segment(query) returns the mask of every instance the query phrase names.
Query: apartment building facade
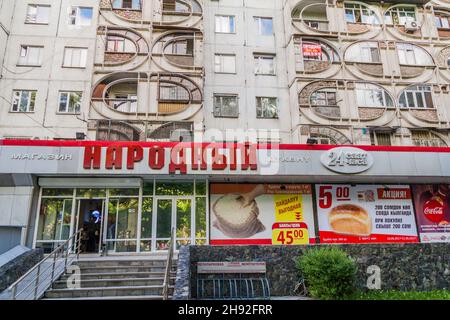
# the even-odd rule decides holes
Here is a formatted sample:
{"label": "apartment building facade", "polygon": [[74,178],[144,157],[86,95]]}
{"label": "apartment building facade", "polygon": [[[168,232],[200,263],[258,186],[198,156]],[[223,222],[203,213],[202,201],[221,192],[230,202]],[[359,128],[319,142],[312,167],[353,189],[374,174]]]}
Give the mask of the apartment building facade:
{"label": "apartment building facade", "polygon": [[[16,2],[1,14],[6,46],[0,88],[0,201],[8,204],[0,208],[0,226],[21,229],[21,243],[50,250],[95,217],[99,227],[94,252],[122,253],[166,251],[171,232],[175,228],[177,244],[286,244],[287,228],[302,236],[289,243],[390,242],[449,241],[449,205],[443,207],[449,196],[450,90],[450,2],[443,0],[386,2],[305,0],[100,0],[29,0]],[[339,203],[356,204],[374,220],[371,232],[339,238],[328,224],[328,209]],[[379,213],[395,216],[399,205],[405,217],[399,228],[375,222]],[[431,236],[418,213],[439,212],[441,217]],[[243,225],[223,217],[222,210],[248,216]],[[253,195],[249,212],[231,202],[240,194],[244,200]],[[392,210],[381,213],[374,206],[375,199]]]}

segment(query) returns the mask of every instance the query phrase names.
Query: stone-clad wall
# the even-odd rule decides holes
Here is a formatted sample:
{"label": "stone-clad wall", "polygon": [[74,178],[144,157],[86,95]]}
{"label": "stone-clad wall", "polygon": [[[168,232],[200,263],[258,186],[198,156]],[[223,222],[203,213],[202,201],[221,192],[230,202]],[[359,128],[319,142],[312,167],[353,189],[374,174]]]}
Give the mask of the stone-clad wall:
{"label": "stone-clad wall", "polygon": [[186,300],[190,299],[190,250],[189,246],[182,246],[180,249],[178,254],[177,271],[173,296],[173,300]]}
{"label": "stone-clad wall", "polygon": [[[377,265],[381,271],[381,289],[415,290],[450,289],[450,244],[374,244],[370,245],[340,245],[358,264],[358,286],[364,290],[369,274],[366,273],[368,266]],[[267,275],[270,282],[272,296],[284,296],[291,295],[297,280],[297,272],[294,261],[308,246],[189,246],[190,256],[190,276],[191,296],[195,299],[196,289],[196,262],[203,261],[265,261],[267,265]]]}
{"label": "stone-clad wall", "polygon": [[0,292],[6,289],[12,284],[16,281],[43,258],[43,249],[35,249],[26,252],[4,265],[0,269]]}

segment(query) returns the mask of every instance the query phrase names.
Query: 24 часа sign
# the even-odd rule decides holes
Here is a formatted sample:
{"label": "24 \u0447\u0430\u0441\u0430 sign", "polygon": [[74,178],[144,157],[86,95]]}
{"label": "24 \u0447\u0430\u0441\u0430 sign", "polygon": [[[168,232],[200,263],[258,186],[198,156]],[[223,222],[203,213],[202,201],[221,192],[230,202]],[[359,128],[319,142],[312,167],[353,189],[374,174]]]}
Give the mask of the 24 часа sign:
{"label": "24 \u0447\u0430\u0441\u0430 sign", "polygon": [[418,242],[411,192],[409,185],[351,185],[323,184],[316,187],[319,234],[321,243],[386,243],[409,242]]}

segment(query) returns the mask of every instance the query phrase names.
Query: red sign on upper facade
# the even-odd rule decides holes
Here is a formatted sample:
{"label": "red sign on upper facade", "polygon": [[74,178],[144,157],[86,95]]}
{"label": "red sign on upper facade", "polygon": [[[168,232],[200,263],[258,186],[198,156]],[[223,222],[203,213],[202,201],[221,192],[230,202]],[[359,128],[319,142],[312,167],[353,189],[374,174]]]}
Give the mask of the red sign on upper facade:
{"label": "red sign on upper facade", "polygon": [[304,58],[305,57],[321,57],[322,55],[322,48],[320,44],[303,44],[303,48],[302,49]]}
{"label": "red sign on upper facade", "polygon": [[115,169],[120,170],[125,167],[130,170],[134,169],[136,163],[143,161],[144,157],[144,152],[148,152],[148,167],[154,170],[162,170],[168,162],[169,166],[169,174],[178,173],[187,174],[188,165],[193,170],[208,170],[208,168],[215,170],[257,170],[257,154],[256,156],[257,145],[251,144],[237,144],[221,147],[214,144],[209,145],[195,144],[187,146],[183,144],[177,144],[169,149],[169,157],[166,156],[166,148],[156,145],[145,148],[139,145],[132,145],[124,146],[120,144],[114,145],[106,146],[105,161],[102,161],[102,146],[98,145],[84,146],[83,169],[101,169],[102,163],[105,169],[111,170]]}

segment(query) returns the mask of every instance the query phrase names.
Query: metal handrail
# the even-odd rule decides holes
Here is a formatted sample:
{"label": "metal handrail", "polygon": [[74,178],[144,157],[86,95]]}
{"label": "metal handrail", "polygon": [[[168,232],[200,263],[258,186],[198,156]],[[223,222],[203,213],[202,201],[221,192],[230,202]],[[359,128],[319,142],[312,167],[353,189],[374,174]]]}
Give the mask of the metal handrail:
{"label": "metal handrail", "polygon": [[175,228],[172,228],[171,236],[169,244],[169,251],[167,257],[166,266],[163,285],[163,290],[162,294],[163,296],[163,300],[168,300],[169,287],[170,279],[170,274],[172,267],[174,249],[175,239]]}
{"label": "metal handrail", "polygon": [[[30,292],[23,298],[19,298],[24,301],[32,295],[32,300],[37,300],[43,292],[47,290],[59,276],[55,272],[57,269],[57,259],[60,258],[64,259],[64,271],[66,271],[68,264],[68,258],[71,253],[75,254],[78,261],[81,245],[81,233],[84,229],[80,229],[72,235],[32,268],[10,286],[9,286],[8,291],[12,292],[11,300],[16,300],[18,296],[28,290]],[[30,282],[18,292],[17,292],[20,284],[26,281],[26,280]],[[50,265],[44,268],[44,263],[52,258],[53,256],[53,262],[49,261]],[[48,271],[50,273],[45,276],[40,276]],[[46,284],[44,281],[49,280],[50,275],[50,282]],[[43,285],[40,292],[38,288]],[[26,279],[31,275],[32,275],[31,279]],[[36,272],[35,276],[32,272]]]}

